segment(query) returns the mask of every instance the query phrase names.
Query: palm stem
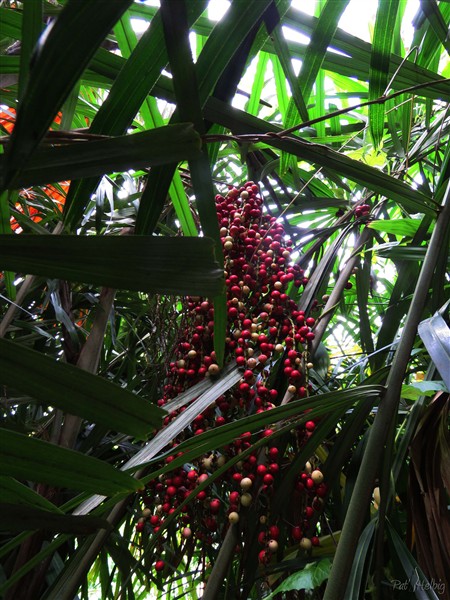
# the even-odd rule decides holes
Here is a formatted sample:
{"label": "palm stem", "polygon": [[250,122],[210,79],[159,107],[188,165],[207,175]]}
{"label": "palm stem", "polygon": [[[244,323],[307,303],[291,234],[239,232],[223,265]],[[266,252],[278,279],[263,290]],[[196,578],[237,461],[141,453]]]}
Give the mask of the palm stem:
{"label": "palm stem", "polygon": [[329,580],[324,596],[324,600],[341,600],[344,596],[362,526],[368,513],[368,507],[375,478],[383,451],[386,446],[390,425],[395,417],[398,407],[403,379],[408,366],[419,322],[421,320],[436,262],[442,249],[442,244],[450,223],[450,184],[449,182],[442,204],[442,209],[438,217],[422,267],[400,341],[396,351],[388,379],[386,392],[374,420],[367,445],[349,505]]}

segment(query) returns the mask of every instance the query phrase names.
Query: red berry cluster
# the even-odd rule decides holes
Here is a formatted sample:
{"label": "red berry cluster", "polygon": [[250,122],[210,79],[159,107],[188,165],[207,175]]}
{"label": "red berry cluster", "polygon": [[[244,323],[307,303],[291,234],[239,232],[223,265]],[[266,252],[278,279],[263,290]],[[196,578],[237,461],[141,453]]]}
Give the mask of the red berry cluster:
{"label": "red berry cluster", "polygon": [[[272,387],[269,381],[270,365],[282,359],[287,391],[294,399],[308,396],[308,347],[314,336],[315,320],[299,310],[290,293],[307,283],[303,270],[291,261],[292,242],[286,235],[282,224],[265,212],[257,184],[248,181],[242,188],[230,188],[226,196],[216,195],[216,205],[225,260],[225,277],[227,293],[227,333],[225,349],[225,363],[233,360],[243,370],[240,382],[194,419],[189,430],[172,443],[174,448],[188,435],[197,435],[250,413],[269,410],[281,401],[279,390]],[[229,524],[239,521],[239,509],[253,503],[252,490],[257,489],[258,499],[265,498],[265,513],[283,460],[283,454],[269,439],[265,453],[252,453],[232,468],[210,488],[200,491],[193,502],[182,509],[179,519],[179,529],[184,537],[209,542],[221,539]],[[163,396],[157,403],[161,406],[205,377],[214,377],[221,373],[214,350],[214,306],[207,298],[188,297],[185,320],[174,359],[169,366]],[[244,432],[230,445],[197,461],[194,465],[187,465],[149,484],[143,499],[146,508],[136,528],[140,531],[148,528],[157,532],[165,520],[213,470],[224,465],[227,459],[247,450],[258,437],[269,437],[274,432],[268,428],[258,434]],[[302,541],[305,549],[314,542],[305,536],[315,509],[321,509],[320,497],[326,492],[325,484],[312,474],[322,474],[317,469],[303,480],[303,472],[296,484],[297,493],[301,490],[309,500],[293,529],[292,537],[295,542]],[[264,516],[264,527],[259,537],[264,546],[259,555],[260,562],[266,563],[278,548],[278,525],[268,525]],[[314,430],[315,422],[310,421],[296,431],[296,443],[301,446]],[[180,413],[176,410],[165,418],[165,426]],[[158,560],[154,569],[163,570],[162,561]],[[176,453],[165,461],[172,462]]]}
{"label": "red berry cluster", "polygon": [[369,215],[371,211],[371,206],[368,204],[363,204],[358,206],[357,206],[355,210],[355,217],[358,218]]}

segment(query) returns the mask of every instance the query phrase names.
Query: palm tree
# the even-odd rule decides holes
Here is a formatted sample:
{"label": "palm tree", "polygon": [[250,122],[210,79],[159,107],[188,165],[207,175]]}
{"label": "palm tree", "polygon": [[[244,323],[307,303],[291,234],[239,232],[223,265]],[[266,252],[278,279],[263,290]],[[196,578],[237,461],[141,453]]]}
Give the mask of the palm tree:
{"label": "palm tree", "polygon": [[350,0],[317,0],[313,16],[299,10],[286,0],[233,0],[219,22],[210,19],[205,0],[162,0],[160,8],[135,0],[0,2],[1,66],[0,283],[1,483],[1,593],[8,599],[115,598],[411,598],[444,598],[449,589],[448,448],[449,149],[448,3],[425,0],[418,7],[409,48],[403,32],[411,2],[379,0],[370,44],[338,27]]}

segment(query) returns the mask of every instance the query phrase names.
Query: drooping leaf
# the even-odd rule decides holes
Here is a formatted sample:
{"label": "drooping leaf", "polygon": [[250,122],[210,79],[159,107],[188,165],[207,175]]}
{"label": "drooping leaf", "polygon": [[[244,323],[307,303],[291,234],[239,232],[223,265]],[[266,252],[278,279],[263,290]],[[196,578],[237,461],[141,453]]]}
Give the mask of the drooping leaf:
{"label": "drooping leaf", "polygon": [[117,493],[137,491],[141,486],[139,482],[127,474],[116,469],[104,461],[70,450],[55,445],[50,443],[8,430],[2,428],[0,438],[0,474],[26,479],[32,481],[48,483],[55,486],[95,493],[102,493],[106,495],[112,495]]}
{"label": "drooping leaf", "polygon": [[55,406],[68,413],[78,415],[117,431],[121,431],[143,439],[152,429],[160,426],[164,413],[161,409],[120,387],[90,373],[68,364],[56,361],[39,352],[27,348],[12,341],[0,339],[0,357],[2,368],[0,376],[1,383],[22,391],[45,405]]}
{"label": "drooping leaf", "polygon": [[18,505],[2,502],[0,505],[0,531],[12,533],[25,531],[40,530],[45,530],[46,532],[69,533],[73,533],[79,535],[85,535],[93,533],[99,529],[105,529],[110,527],[110,524],[105,520],[98,517],[90,516],[75,516],[52,512],[31,506],[26,507]]}
{"label": "drooping leaf", "polygon": [[403,589],[418,600],[439,600],[439,596],[437,595],[437,591],[443,591],[446,587],[445,582],[440,580],[435,582],[430,582],[417,562],[408,549],[404,541],[388,522],[387,532],[393,546],[399,559],[405,574],[402,580],[397,579],[393,581],[397,586],[403,584]]}
{"label": "drooping leaf", "polygon": [[0,476],[0,496],[3,502],[6,503],[38,508],[45,510],[46,512],[63,513],[60,509],[51,502],[33,490],[32,488],[25,484],[18,481],[12,477]]}

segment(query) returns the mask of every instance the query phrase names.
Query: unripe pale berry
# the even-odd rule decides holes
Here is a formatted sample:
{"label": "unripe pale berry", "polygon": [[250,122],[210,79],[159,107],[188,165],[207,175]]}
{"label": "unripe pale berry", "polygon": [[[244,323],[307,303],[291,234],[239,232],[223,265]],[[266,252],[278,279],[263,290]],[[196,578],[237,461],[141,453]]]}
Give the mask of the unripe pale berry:
{"label": "unripe pale berry", "polygon": [[380,505],[381,502],[380,489],[379,487],[375,487],[373,491],[373,498],[375,503],[379,505]]}
{"label": "unripe pale berry", "polygon": [[315,482],[313,483],[318,484],[322,483],[323,479],[324,479],[323,474],[321,471],[316,469],[311,474],[311,479]]}
{"label": "unripe pale berry", "polygon": [[233,524],[238,523],[240,518],[238,513],[234,511],[230,513],[228,517],[230,523]]}
{"label": "unripe pale berry", "polygon": [[252,487],[253,483],[251,479],[247,477],[241,480],[240,483],[241,488],[245,491],[247,491]]}
{"label": "unripe pale berry", "polygon": [[220,370],[220,369],[219,365],[213,363],[213,364],[210,365],[208,369],[209,374],[215,376],[219,374]]}
{"label": "unripe pale berry", "polygon": [[242,494],[240,501],[241,501],[242,506],[247,507],[251,505],[252,501],[252,496],[250,493],[246,492],[247,493]]}
{"label": "unripe pale berry", "polygon": [[306,537],[304,537],[300,542],[300,548],[304,550],[309,551],[312,547],[312,543],[310,539]]}

